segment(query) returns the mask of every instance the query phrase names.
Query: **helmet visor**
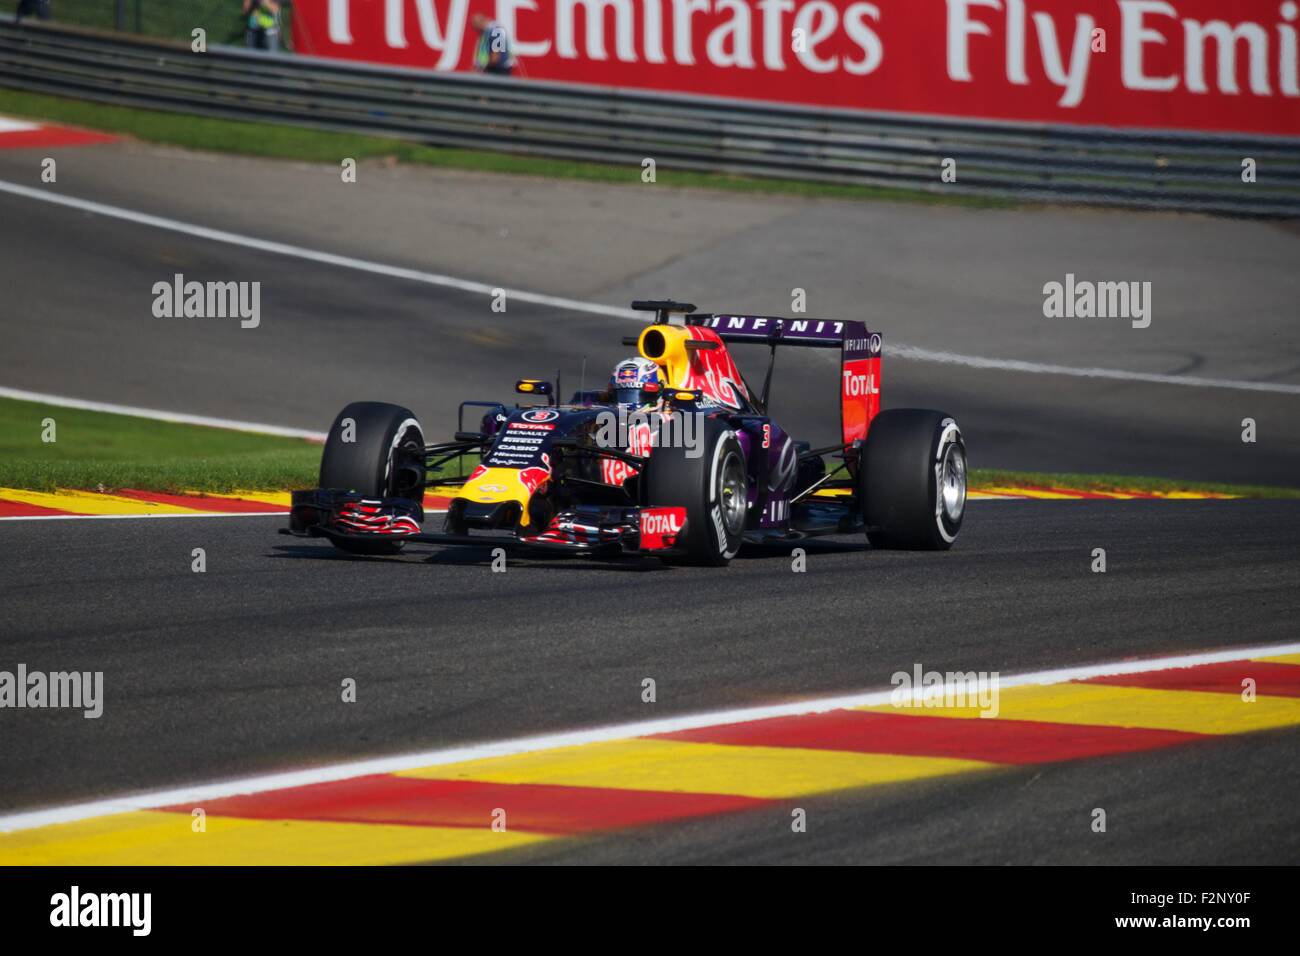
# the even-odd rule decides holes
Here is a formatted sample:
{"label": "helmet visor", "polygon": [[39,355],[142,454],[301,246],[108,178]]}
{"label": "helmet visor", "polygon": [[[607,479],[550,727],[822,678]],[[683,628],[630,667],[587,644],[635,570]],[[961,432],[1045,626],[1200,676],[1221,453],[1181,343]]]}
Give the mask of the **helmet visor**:
{"label": "helmet visor", "polygon": [[616,404],[627,406],[638,406],[650,403],[653,399],[649,398],[648,394],[640,384],[618,384],[614,390],[614,399]]}

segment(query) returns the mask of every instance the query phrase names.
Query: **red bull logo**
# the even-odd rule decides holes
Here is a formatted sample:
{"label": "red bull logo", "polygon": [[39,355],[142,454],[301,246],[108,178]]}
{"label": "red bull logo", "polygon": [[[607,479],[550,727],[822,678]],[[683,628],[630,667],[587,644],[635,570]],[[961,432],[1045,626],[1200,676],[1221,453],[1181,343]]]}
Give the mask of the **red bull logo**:
{"label": "red bull logo", "polygon": [[479,503],[490,503],[508,501],[518,502],[521,511],[520,524],[525,527],[530,524],[529,499],[551,479],[551,467],[549,456],[543,453],[540,464],[517,469],[513,467],[478,467],[456,497]]}
{"label": "red bull logo", "polygon": [[743,379],[734,361],[719,337],[712,329],[692,328],[692,338],[699,340],[717,342],[717,348],[697,351],[692,354],[688,372],[683,381],[674,383],[674,387],[691,390],[699,390],[707,397],[724,406],[738,410],[749,397],[743,383]]}
{"label": "red bull logo", "polygon": [[533,466],[519,470],[519,479],[530,495],[534,493],[549,480],[551,474],[548,463],[547,467]]}

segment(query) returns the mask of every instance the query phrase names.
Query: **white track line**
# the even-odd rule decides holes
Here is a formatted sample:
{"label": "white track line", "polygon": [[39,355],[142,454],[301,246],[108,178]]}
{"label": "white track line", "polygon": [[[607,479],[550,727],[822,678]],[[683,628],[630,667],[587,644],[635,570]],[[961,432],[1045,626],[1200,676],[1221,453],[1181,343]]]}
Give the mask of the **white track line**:
{"label": "white track line", "polygon": [[[509,300],[598,315],[643,321],[646,315],[620,307],[502,287],[431,272],[393,266],[186,223],[0,180],[0,192],[46,202],[129,222],[250,249],[378,275],[491,296],[503,293]],[[1300,385],[1146,373],[1104,368],[1087,368],[958,354],[890,342],[888,354],[906,360],[958,365],[979,369],[1171,385],[1291,394],[1300,394]]]}
{"label": "white track line", "polygon": [[0,180],[0,191],[142,225],[245,248],[368,273],[492,296],[504,291],[509,300],[621,318],[646,320],[646,314],[599,304],[519,290],[505,289],[486,283],[384,264],[210,228],[55,193]]}
{"label": "white track line", "polygon": [[176,423],[203,426],[284,437],[299,438],[315,441],[325,441],[326,433],[289,427],[241,421],[101,402],[47,394],[0,386],[0,398],[5,398],[70,408]]}
{"label": "white track line", "polygon": [[0,134],[35,131],[41,128],[38,124],[17,120],[4,116],[0,116]]}
{"label": "white track line", "polygon": [[1078,367],[975,356],[948,352],[928,350],[886,341],[886,347],[890,357],[984,369],[1024,373],[1195,387],[1239,390],[1286,394],[1300,394],[1300,385],[1235,380],[1189,376],[1178,376],[1094,367]]}
{"label": "white track line", "polygon": [[[779,705],[759,706],[613,725],[584,731],[567,732],[322,766],[316,768],[228,780],[0,816],[0,832],[15,831],[176,804],[199,806],[204,802],[222,798],[453,763],[714,726],[826,712],[838,709],[886,704],[891,702],[892,690],[819,698]],[[1289,643],[1064,668],[1000,678],[1000,688],[1031,684],[1054,684],[1107,675],[1168,670],[1261,657],[1300,653],[1300,643]]]}

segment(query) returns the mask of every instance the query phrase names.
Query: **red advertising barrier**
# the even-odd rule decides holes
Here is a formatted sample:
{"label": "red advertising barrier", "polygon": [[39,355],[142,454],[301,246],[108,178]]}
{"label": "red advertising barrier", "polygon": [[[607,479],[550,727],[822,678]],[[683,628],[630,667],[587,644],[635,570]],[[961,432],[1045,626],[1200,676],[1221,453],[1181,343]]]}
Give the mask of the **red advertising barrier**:
{"label": "red advertising barrier", "polygon": [[521,75],[530,78],[828,106],[966,117],[1139,128],[1300,135],[1300,72],[1297,65],[1300,5],[1293,0],[737,0],[295,0],[294,38],[298,51],[317,55],[446,71],[474,69],[475,13],[494,18],[512,39]]}

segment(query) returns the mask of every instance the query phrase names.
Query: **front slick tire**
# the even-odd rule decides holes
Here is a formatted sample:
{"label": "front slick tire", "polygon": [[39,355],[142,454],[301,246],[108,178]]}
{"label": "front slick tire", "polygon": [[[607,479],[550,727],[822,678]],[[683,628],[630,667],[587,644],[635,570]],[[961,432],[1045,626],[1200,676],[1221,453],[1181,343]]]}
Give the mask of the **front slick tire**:
{"label": "front slick tire", "polygon": [[747,474],[744,454],[734,432],[718,418],[703,418],[701,440],[696,457],[689,457],[684,447],[654,447],[642,478],[643,503],[652,506],[685,508],[687,522],[680,546],[685,554],[664,559],[669,562],[705,566],[725,566],[739,551],[743,538],[748,506]]}
{"label": "front slick tire", "polygon": [[860,495],[869,542],[876,548],[910,550],[949,550],[961,528],[966,500],[966,452],[960,429],[952,416],[934,410],[898,409],[880,412],[870,425],[859,472]]}
{"label": "front slick tire", "polygon": [[[359,493],[369,498],[403,497],[418,501],[423,498],[424,470],[424,441],[421,428],[414,414],[404,407],[378,402],[354,402],[345,407],[336,418],[328,434],[321,462],[319,484],[321,488]],[[331,543],[338,549],[352,554],[392,555],[400,552],[406,542],[399,540],[346,540],[331,538]]]}

